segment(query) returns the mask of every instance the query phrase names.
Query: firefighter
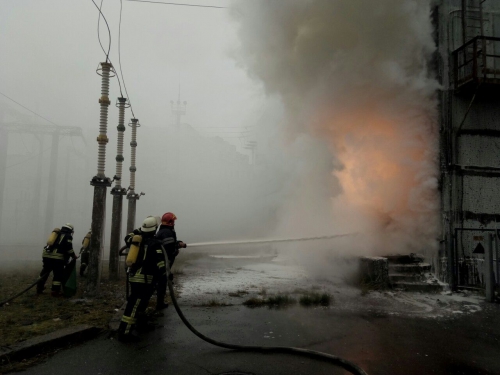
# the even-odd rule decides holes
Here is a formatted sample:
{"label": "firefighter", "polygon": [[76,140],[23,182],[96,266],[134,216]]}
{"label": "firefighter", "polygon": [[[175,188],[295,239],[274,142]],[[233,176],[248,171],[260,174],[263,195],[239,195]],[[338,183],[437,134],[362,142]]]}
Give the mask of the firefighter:
{"label": "firefighter", "polygon": [[72,237],[74,230],[74,226],[68,223],[61,227],[61,229],[53,232],[50,237],[54,236],[54,240],[49,239],[50,243],[45,246],[42,257],[43,257],[43,267],[40,275],[40,279],[37,284],[37,294],[41,294],[45,288],[45,284],[51,272],[53,272],[53,278],[52,282],[51,295],[55,297],[61,296],[61,287],[65,265],[70,256],[75,260],[79,257],[75,255],[72,244]]}
{"label": "firefighter", "polygon": [[146,323],[143,317],[158,280],[162,278],[166,279],[165,259],[162,251],[160,242],[154,237],[158,226],[156,218],[152,217],[147,217],[144,221],[140,229],[140,234],[134,236],[127,260],[129,267],[129,280],[131,291],[118,331],[118,338],[123,341],[133,341],[137,340],[137,336],[132,335],[132,331],[137,325],[144,326]]}
{"label": "firefighter", "polygon": [[[188,246],[183,242],[177,240],[175,229],[175,222],[177,219],[176,215],[170,212],[166,212],[161,219],[161,225],[155,237],[160,240],[161,244],[166,251],[170,268],[172,267],[176,257],[179,253],[179,248],[185,248]],[[161,310],[169,305],[164,302],[164,298],[166,291],[167,283],[166,280],[160,280],[157,289],[157,305],[156,310]],[[173,275],[170,271],[170,279],[173,280]]]}
{"label": "firefighter", "polygon": [[84,274],[89,262],[89,248],[91,236],[91,231],[90,229],[82,241],[82,246],[80,250],[81,265],[80,266],[80,276],[84,277]]}

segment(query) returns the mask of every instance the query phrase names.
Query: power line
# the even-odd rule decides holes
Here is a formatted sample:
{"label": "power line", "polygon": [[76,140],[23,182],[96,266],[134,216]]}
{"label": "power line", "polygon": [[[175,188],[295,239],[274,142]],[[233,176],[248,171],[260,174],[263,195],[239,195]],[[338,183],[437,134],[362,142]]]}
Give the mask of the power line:
{"label": "power line", "polygon": [[[123,96],[120,79],[114,68],[110,58],[109,57],[111,46],[111,34],[110,30],[109,25],[101,9],[103,4],[103,0],[101,0],[101,4],[99,8],[96,3],[92,0],[92,1],[98,10],[99,12],[97,33],[100,46],[104,53],[106,57],[106,61],[110,63],[112,67],[112,70],[117,78],[119,86],[120,94],[123,98]],[[109,39],[108,50],[107,54],[102,44],[100,37],[100,21],[101,15],[104,20],[106,24],[108,31]]]}
{"label": "power line", "polygon": [[127,98],[129,101],[130,107],[132,114],[133,118],[135,118],[135,114],[134,113],[129,95],[127,90],[126,85],[123,74],[123,70],[121,64],[121,31],[122,11],[122,0],[120,0],[120,9],[119,26],[118,47],[118,52],[119,64],[120,72],[124,86],[125,91],[127,96]]}
{"label": "power line", "polygon": [[15,103],[28,111],[39,117],[52,124],[56,126],[61,126],[51,121],[28,108],[11,98],[1,92],[0,91],[0,95],[1,95]]}
{"label": "power line", "polygon": [[208,5],[190,4],[179,3],[165,2],[152,1],[144,0],[128,0],[126,1],[131,1],[143,3],[150,3],[168,5],[172,5],[183,6],[194,7],[213,8],[224,9],[228,7],[225,7]]}
{"label": "power line", "polygon": [[[101,0],[101,5],[102,6],[98,7],[94,0],[92,0],[93,3],[98,10],[99,12],[98,23],[97,28],[97,32],[99,43],[106,57],[106,62],[108,62],[111,45],[111,34],[110,30],[109,25],[101,10],[103,4],[103,0]],[[101,16],[102,16],[106,24],[108,31],[109,39],[108,50],[107,54],[102,44],[100,37],[100,20]]]}

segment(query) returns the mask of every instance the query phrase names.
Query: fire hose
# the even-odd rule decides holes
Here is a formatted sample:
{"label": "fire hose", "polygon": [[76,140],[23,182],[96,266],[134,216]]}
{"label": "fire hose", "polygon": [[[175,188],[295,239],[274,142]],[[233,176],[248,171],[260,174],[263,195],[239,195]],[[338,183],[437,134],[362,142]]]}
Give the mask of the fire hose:
{"label": "fire hose", "polygon": [[[368,375],[362,368],[351,362],[340,357],[325,353],[306,349],[291,347],[277,346],[273,347],[269,346],[254,346],[230,344],[215,340],[204,335],[195,329],[186,318],[178,305],[175,295],[172,282],[169,277],[171,273],[168,260],[166,263],[166,274],[168,282],[168,287],[171,299],[176,311],[183,322],[189,330],[201,339],[213,345],[228,349],[240,351],[263,353],[272,353],[295,354],[323,360],[325,360],[333,364],[342,368],[355,375]],[[166,261],[168,258],[165,249],[162,247],[163,253]]]}
{"label": "fire hose", "polygon": [[47,274],[40,276],[34,283],[28,286],[28,287],[14,295],[2,301],[0,301],[0,307],[1,307],[6,304],[25,293],[35,286],[43,277],[48,276],[48,274]]}
{"label": "fire hose", "polygon": [[[46,277],[48,277],[51,271],[47,273],[39,276],[37,280],[21,291],[14,295],[4,300],[0,301],[0,307],[1,307],[8,303],[27,292],[31,289],[36,285],[37,285],[40,280]],[[74,261],[73,259],[72,262]]]}

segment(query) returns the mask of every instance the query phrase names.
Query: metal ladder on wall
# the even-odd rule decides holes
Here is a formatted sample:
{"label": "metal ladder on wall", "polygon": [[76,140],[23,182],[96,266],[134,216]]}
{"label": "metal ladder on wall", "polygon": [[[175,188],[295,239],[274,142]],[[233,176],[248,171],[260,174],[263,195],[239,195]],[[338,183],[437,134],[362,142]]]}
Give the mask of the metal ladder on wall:
{"label": "metal ladder on wall", "polygon": [[485,36],[485,24],[483,14],[483,8],[482,4],[487,0],[462,0],[463,44],[466,43],[472,39],[477,36]]}
{"label": "metal ladder on wall", "polygon": [[[465,44],[476,37],[485,35],[485,21],[483,11],[483,3],[487,0],[462,0],[462,24],[463,44]],[[475,57],[477,60],[477,72],[485,72],[487,61],[486,52],[488,48],[488,43],[483,39],[476,44],[474,43],[469,44],[465,51],[465,59],[468,60]],[[477,58],[479,55],[481,58]]]}

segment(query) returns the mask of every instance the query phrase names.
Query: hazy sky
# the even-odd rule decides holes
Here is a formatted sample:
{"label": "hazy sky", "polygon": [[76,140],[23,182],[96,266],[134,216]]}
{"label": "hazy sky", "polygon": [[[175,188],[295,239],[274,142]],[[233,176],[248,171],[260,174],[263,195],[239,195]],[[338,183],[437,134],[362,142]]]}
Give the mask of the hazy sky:
{"label": "hazy sky", "polygon": [[[155,133],[152,140],[162,141],[160,128],[172,123],[170,101],[177,99],[179,83],[182,88],[182,100],[189,102],[184,122],[210,133],[218,133],[240,147],[238,136],[248,125],[260,130],[253,140],[258,141],[258,165],[244,176],[261,188],[258,195],[248,182],[237,188],[230,178],[216,178],[212,191],[201,189],[191,193],[215,204],[203,210],[195,205],[183,185],[171,198],[188,202],[179,212],[194,208],[192,217],[202,217],[204,211],[219,214],[211,221],[220,228],[228,220],[238,228],[262,225],[265,215],[280,236],[293,236],[359,232],[362,222],[364,231],[374,233],[381,252],[391,248],[416,252],[434,247],[437,228],[437,107],[435,99],[437,84],[429,72],[427,60],[435,49],[430,18],[430,0],[246,0],[233,5],[237,0],[190,0],[200,4],[232,7],[231,15],[228,9],[204,8],[134,2],[123,0],[121,58],[130,98],[141,124]],[[94,71],[105,58],[97,39],[98,12],[91,0],[73,1],[41,0],[3,0],[0,5],[0,91],[59,124],[81,126],[92,135],[89,159],[95,154],[99,115],[100,78]],[[145,163],[151,161],[162,168],[161,158],[174,158],[177,154],[164,145],[144,147],[138,134],[138,191],[153,186],[173,185],[171,170],[158,177],[158,169],[147,170]],[[104,0],[103,11],[112,30],[111,60],[118,70],[118,33],[120,0]],[[215,177],[214,164],[223,169],[227,159],[216,158],[206,167],[197,161],[182,173],[199,178],[191,185],[199,187],[204,185],[203,172]],[[113,165],[117,118],[117,111],[112,105],[109,118],[108,166]],[[246,202],[248,207],[239,209],[222,197],[220,204],[213,199],[229,185],[237,202],[243,202],[236,193],[255,198]],[[151,214],[164,191],[145,196],[138,212],[143,215]],[[120,94],[116,78],[112,83],[110,98],[113,103]],[[107,28],[101,20],[101,37],[104,47],[108,46]],[[252,213],[257,206],[267,215]],[[107,167],[106,174],[111,177],[114,171]],[[0,95],[0,107],[7,102]],[[219,229],[220,239],[227,238]]]}
{"label": "hazy sky", "polygon": [[[230,18],[228,9],[204,8],[132,2],[123,0],[121,31],[121,61],[129,95],[135,114],[142,126],[138,133],[138,159],[137,190],[148,193],[138,204],[136,223],[140,223],[145,215],[159,215],[174,208],[168,203],[185,197],[153,193],[152,185],[176,187],[168,171],[162,170],[161,183],[157,173],[163,166],[161,161],[169,152],[167,143],[145,144],[157,132],[158,138],[165,137],[165,129],[173,123],[170,101],[177,99],[180,84],[182,101],[187,101],[187,114],[181,120],[200,130],[203,134],[218,135],[237,146],[240,152],[250,154],[241,145],[257,136],[247,128],[261,122],[265,110],[276,106],[276,100],[270,105],[260,82],[249,78],[245,70],[237,65],[234,55],[239,48],[236,23]],[[97,37],[98,11],[91,0],[74,1],[52,0],[1,0],[0,5],[0,92],[8,96],[57,124],[82,127],[88,142],[84,152],[91,168],[83,173],[80,159],[73,155],[70,161],[67,149],[74,147],[83,150],[82,142],[75,138],[70,142],[66,138],[62,140],[59,160],[57,205],[66,206],[63,190],[69,177],[72,198],[81,201],[88,212],[77,218],[70,215],[65,219],[77,224],[79,237],[90,226],[91,188],[88,182],[95,172],[99,118],[99,104],[101,77],[96,74],[96,68],[105,58]],[[31,201],[33,194],[33,174],[38,167],[39,144],[33,136],[15,134],[9,140],[8,173],[22,174],[26,183],[7,181],[7,188],[17,196],[10,196],[5,206],[22,220],[28,220],[31,207],[19,208],[15,202]],[[106,176],[113,177],[115,170],[117,111],[114,105],[120,93],[117,79],[111,79],[109,115]],[[119,73],[118,40],[120,0],[104,0],[102,9],[111,29],[111,61]],[[24,115],[14,120],[44,126],[49,124],[0,95],[0,121],[12,121],[14,117],[4,115],[13,110]],[[42,214],[44,210],[47,193],[47,178],[50,152],[43,152]],[[125,141],[123,186],[128,187],[129,148],[130,132],[127,127]],[[176,214],[184,219],[184,234],[190,225],[192,237],[197,227],[195,220],[189,220],[188,209],[182,206]],[[183,3],[226,6],[231,4],[226,0],[188,0]],[[104,49],[108,48],[108,33],[105,23],[101,18],[100,36]],[[201,166],[191,165],[184,174],[201,176]],[[228,216],[222,215],[211,224],[221,227],[225,221],[234,221]],[[202,217],[202,210],[194,204],[192,217]],[[221,189],[215,188],[205,194],[207,200]],[[29,198],[18,197],[21,184]],[[51,140],[46,140],[42,150],[48,151]],[[30,155],[29,162],[13,165]],[[242,214],[242,229],[248,225]],[[6,226],[9,216],[5,214],[2,221]],[[132,114],[128,109],[126,116],[127,124]],[[148,171],[144,163],[156,165]],[[70,176],[65,172],[70,164]],[[160,201],[164,206],[157,212]],[[112,201],[108,197],[108,210]],[[219,205],[219,212],[226,209]],[[219,183],[228,185],[225,179]],[[238,139],[243,133],[246,138]]]}
{"label": "hazy sky", "polygon": [[[262,112],[264,100],[261,86],[247,77],[243,69],[238,67],[231,55],[238,45],[236,26],[230,19],[227,9],[202,8],[132,2],[124,0],[121,29],[121,61],[130,98],[136,115],[144,126],[165,126],[172,121],[170,100],[176,99],[180,83],[182,99],[188,101],[187,114],[183,120],[196,127],[207,127],[210,133],[216,132],[239,146],[240,142],[235,136],[235,130],[217,127],[241,127],[253,124]],[[91,0],[74,1],[52,0],[2,0],[0,7],[0,91],[58,124],[94,128],[97,136],[99,112],[100,78],[95,72],[99,62],[104,61],[104,54],[98,42],[97,33],[98,12]],[[110,58],[118,71],[118,37],[120,0],[105,0],[102,10],[108,21],[112,34]],[[226,0],[198,0],[184,3],[226,6],[231,2]],[[119,95],[118,82],[113,78],[109,95],[113,104]],[[101,18],[101,42],[108,49],[108,31]],[[117,111],[110,107],[109,126],[116,127]],[[0,95],[0,103],[11,103]]]}

